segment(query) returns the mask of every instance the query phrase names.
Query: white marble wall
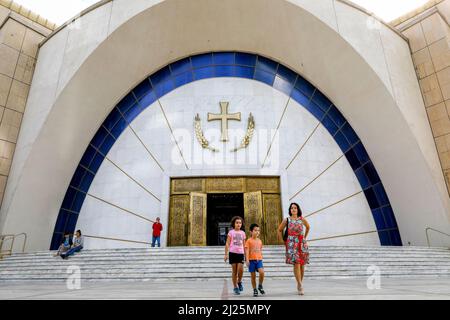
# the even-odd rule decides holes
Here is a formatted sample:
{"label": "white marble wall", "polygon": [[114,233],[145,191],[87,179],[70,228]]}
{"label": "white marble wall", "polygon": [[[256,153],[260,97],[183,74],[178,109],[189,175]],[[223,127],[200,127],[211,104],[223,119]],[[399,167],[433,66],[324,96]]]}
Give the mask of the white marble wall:
{"label": "white marble wall", "polygon": [[[269,173],[282,176],[287,183],[282,183],[283,207],[287,208],[287,199],[301,203],[305,216],[354,194],[356,196],[311,216],[311,239],[376,230],[370,210],[356,178],[342,152],[324,127],[307,111],[286,95],[262,83],[252,80],[233,78],[216,78],[193,82],[168,94],[145,110],[124,132],[110,151],[91,185],[88,196],[81,211],[77,227],[89,235],[148,242],[151,237],[151,222],[130,213],[134,213],[151,220],[160,216],[164,225],[168,223],[169,177],[182,176],[231,175],[257,175]],[[219,101],[229,101],[229,113],[241,112],[241,121],[229,121],[229,140],[227,144],[220,141],[220,121],[207,122],[207,113],[220,113]],[[319,241],[314,244],[379,245],[378,235],[374,234]],[[233,153],[229,151],[244,137],[250,112],[254,116],[256,127],[254,138],[248,149]],[[197,113],[201,116],[205,136],[213,146],[222,149],[216,153],[201,148],[194,135],[194,118]],[[133,247],[142,245],[108,240],[90,239],[85,245],[90,248]],[[162,238],[164,244],[167,238],[167,227]],[[270,157],[266,159],[267,152],[272,142]],[[181,157],[177,144],[183,153]]]}

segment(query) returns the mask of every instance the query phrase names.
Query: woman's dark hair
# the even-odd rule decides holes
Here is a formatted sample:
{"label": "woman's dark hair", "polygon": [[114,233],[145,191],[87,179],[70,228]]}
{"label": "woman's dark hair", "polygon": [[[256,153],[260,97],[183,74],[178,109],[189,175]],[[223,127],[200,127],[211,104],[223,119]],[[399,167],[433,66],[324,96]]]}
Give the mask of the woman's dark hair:
{"label": "woman's dark hair", "polygon": [[[236,220],[241,220],[243,226],[244,222],[244,221],[242,217],[238,216],[234,216],[231,221],[231,227],[234,228],[235,228],[235,224]],[[242,230],[242,227],[241,228]]]}
{"label": "woman's dark hair", "polygon": [[81,230],[77,230],[76,233],[77,231],[80,235],[81,236],[82,235]]}
{"label": "woman's dark hair", "polygon": [[302,212],[299,205],[296,203],[291,203],[289,207],[289,216],[292,216],[291,212],[291,208],[294,204],[297,208],[299,218],[300,217],[302,217]]}

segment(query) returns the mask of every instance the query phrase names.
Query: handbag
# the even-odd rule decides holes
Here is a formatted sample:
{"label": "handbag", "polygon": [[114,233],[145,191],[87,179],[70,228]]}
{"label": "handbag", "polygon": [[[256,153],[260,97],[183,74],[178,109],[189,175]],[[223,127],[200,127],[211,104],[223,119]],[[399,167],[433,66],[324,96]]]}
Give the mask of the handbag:
{"label": "handbag", "polygon": [[285,230],[283,235],[283,239],[286,243],[288,236],[288,230],[289,224],[289,220],[287,217],[287,222]]}

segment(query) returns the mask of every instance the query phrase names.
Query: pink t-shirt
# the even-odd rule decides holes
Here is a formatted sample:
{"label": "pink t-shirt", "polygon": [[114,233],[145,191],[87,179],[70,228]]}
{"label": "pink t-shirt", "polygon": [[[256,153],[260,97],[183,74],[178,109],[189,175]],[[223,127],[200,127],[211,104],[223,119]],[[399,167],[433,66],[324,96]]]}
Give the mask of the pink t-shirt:
{"label": "pink t-shirt", "polygon": [[244,245],[246,237],[246,235],[244,231],[236,231],[233,229],[229,231],[228,235],[231,239],[229,252],[240,254],[244,254]]}

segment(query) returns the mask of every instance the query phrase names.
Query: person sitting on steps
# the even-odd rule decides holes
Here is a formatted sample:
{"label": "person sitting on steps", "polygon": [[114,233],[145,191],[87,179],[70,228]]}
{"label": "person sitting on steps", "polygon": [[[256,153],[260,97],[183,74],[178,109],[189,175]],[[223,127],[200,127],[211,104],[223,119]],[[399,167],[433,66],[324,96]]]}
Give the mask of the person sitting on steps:
{"label": "person sitting on steps", "polygon": [[60,253],[62,254],[60,255],[62,259],[67,259],[68,257],[68,256],[72,255],[76,252],[78,252],[83,249],[83,246],[84,242],[83,237],[81,233],[81,230],[77,230],[75,235],[74,242],[74,243],[71,249],[64,253]]}

